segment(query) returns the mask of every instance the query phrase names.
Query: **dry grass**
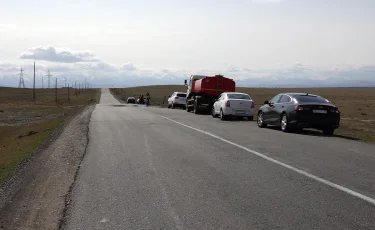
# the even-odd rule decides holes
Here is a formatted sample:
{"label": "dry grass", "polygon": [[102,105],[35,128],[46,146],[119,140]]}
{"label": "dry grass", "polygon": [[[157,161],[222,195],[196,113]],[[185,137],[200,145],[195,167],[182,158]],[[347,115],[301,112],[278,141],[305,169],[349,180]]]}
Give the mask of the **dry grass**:
{"label": "dry grass", "polygon": [[[20,126],[8,126],[0,127],[0,183],[10,175],[13,171],[23,160],[29,156],[29,154],[36,150],[40,144],[44,142],[48,137],[61,123],[66,117],[59,117],[61,118],[46,121],[42,123],[29,124]],[[19,138],[19,137],[29,133],[30,132],[38,132],[32,135]]]}
{"label": "dry grass", "polygon": [[74,95],[74,89],[70,89],[70,104],[68,98],[68,88],[59,88],[57,91],[57,104],[55,98],[55,89],[36,89],[36,104],[34,104],[33,99],[33,89],[4,88],[0,87],[0,106],[9,105],[15,106],[20,105],[24,106],[29,105],[33,106],[37,105],[42,106],[53,106],[58,105],[62,106],[77,105],[84,105],[88,103],[90,99],[98,99],[97,94],[99,89],[88,89],[81,91],[79,95]]}
{"label": "dry grass", "polygon": [[[375,143],[375,88],[313,88],[293,89],[271,88],[252,88],[236,87],[238,92],[248,93],[254,100],[258,109],[261,106],[265,100],[269,100],[278,93],[287,92],[306,92],[322,96],[330,100],[338,106],[342,113],[341,127],[335,131],[336,135],[345,138],[355,139]],[[164,97],[170,95],[172,92],[177,91],[185,92],[186,88],[182,85],[165,85],[163,86],[147,86],[116,89],[111,89],[112,93],[119,99],[125,99],[129,96],[137,96],[149,92],[151,96],[151,104],[166,107],[166,100],[163,106],[163,101]]]}
{"label": "dry grass", "polygon": [[[83,107],[89,104],[94,104],[98,102],[100,97],[100,90],[96,89],[88,89],[83,91],[78,95],[73,95],[74,91],[72,89],[69,102],[67,89],[58,89],[58,100],[56,104],[55,99],[55,91],[51,89],[36,89],[36,102],[34,105],[33,97],[33,93],[32,89],[5,88],[0,88],[0,182],[4,180],[24,159],[28,157],[30,153],[37,149],[62,122],[70,116],[75,114]],[[18,137],[34,131],[34,134],[20,138]]]}

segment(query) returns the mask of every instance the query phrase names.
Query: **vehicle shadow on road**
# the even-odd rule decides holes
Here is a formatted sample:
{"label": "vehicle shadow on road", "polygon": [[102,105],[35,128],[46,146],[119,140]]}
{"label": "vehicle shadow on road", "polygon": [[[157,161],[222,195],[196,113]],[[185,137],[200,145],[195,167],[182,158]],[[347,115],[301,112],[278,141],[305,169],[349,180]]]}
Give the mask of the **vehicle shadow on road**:
{"label": "vehicle shadow on road", "polygon": [[[321,131],[308,129],[303,129],[302,131],[298,132],[293,132],[290,134],[301,135],[314,136],[325,137],[329,138],[330,137],[334,137],[341,138],[345,139],[352,140],[360,141],[361,139],[338,134],[328,135],[323,134]],[[268,129],[276,130],[281,132],[281,131],[280,127],[276,126],[269,126]]]}
{"label": "vehicle shadow on road", "polygon": [[255,120],[249,120],[246,118],[227,118],[227,120],[225,121],[232,122],[239,122],[243,121],[244,122],[255,122]]}

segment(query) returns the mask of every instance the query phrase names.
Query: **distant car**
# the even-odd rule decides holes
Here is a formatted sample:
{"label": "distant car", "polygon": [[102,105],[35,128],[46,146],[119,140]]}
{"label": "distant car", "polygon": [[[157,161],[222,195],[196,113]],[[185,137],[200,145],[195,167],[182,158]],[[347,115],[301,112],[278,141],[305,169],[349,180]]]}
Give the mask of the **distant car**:
{"label": "distant car", "polygon": [[172,108],[173,109],[177,107],[183,108],[186,109],[186,98],[187,94],[182,92],[174,92],[173,94],[169,96],[168,101],[168,108]]}
{"label": "distant car", "polygon": [[259,108],[257,122],[258,126],[262,128],[266,127],[268,125],[273,125],[280,126],[281,130],[285,132],[295,130],[300,131],[304,128],[312,128],[322,130],[324,134],[332,135],[339,126],[340,120],[340,111],[335,105],[328,100],[318,95],[303,93],[281,93],[272,98],[270,101],[265,101],[263,106]]}
{"label": "distant car", "polygon": [[127,99],[127,103],[130,103],[135,104],[136,102],[136,101],[135,97],[128,97]]}
{"label": "distant car", "polygon": [[252,120],[255,112],[255,104],[249,95],[245,93],[231,92],[223,92],[218,98],[213,105],[212,112],[212,117],[220,117],[222,121],[230,117],[246,117],[250,120]]}

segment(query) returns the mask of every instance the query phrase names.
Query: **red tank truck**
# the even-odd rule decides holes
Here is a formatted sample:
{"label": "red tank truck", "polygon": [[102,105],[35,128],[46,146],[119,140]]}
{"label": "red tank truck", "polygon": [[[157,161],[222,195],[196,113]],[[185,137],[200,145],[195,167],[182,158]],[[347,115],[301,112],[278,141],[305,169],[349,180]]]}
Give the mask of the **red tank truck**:
{"label": "red tank truck", "polygon": [[189,82],[185,81],[185,86],[187,87],[186,110],[188,112],[192,111],[196,114],[205,111],[211,111],[213,105],[215,101],[219,96],[223,92],[235,92],[235,82],[233,79],[227,78],[221,75],[210,76],[196,75],[191,75]]}

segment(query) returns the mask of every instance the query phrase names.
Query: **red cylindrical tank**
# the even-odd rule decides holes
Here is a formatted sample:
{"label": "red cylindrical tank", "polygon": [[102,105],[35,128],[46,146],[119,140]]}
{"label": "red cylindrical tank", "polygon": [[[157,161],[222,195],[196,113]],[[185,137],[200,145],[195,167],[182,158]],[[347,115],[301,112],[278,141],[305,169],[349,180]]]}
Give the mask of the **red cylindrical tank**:
{"label": "red cylindrical tank", "polygon": [[235,90],[235,82],[231,79],[224,77],[220,75],[215,75],[217,76],[207,77],[195,81],[192,86],[192,92],[197,93],[201,93],[212,96],[218,96],[223,92],[234,92]]}

